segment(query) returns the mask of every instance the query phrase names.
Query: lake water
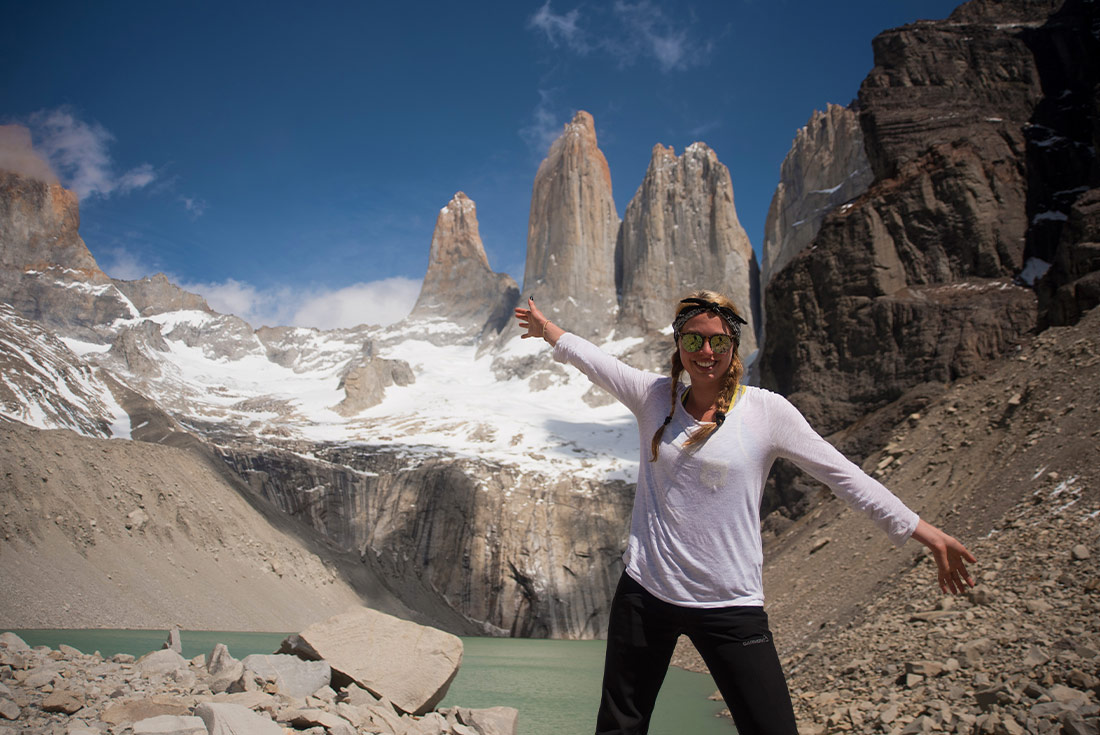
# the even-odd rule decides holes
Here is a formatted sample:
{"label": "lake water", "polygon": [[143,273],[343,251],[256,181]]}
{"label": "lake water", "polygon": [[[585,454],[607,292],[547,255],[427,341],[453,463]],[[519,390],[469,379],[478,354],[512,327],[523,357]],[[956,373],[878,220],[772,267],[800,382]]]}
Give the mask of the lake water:
{"label": "lake water", "polygon": [[[524,735],[556,735],[593,732],[599,695],[604,645],[603,641],[558,641],[500,638],[463,638],[464,650],[462,665],[441,706],[485,707],[510,706],[519,710],[519,734]],[[651,735],[733,735],[736,731],[729,719],[715,717],[722,705],[706,698],[716,690],[710,676],[671,668],[663,686],[650,730]],[[91,629],[87,630],[15,630],[29,645],[45,645],[55,649],[63,643],[87,653],[98,651],[106,656],[124,652],[137,656],[162,647],[168,631],[114,630]],[[226,644],[231,654],[238,659],[253,653],[270,653],[277,650],[286,633],[251,633],[200,631],[183,631],[181,636],[185,658],[209,653],[217,642]]]}

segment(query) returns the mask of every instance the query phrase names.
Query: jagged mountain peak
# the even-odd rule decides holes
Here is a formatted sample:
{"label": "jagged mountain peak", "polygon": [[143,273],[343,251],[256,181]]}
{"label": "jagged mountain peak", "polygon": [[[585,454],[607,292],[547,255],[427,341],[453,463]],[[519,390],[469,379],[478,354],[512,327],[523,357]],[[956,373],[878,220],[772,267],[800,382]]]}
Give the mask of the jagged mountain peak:
{"label": "jagged mountain peak", "polygon": [[585,337],[606,336],[612,329],[618,309],[614,268],[616,239],[620,222],[613,197],[610,172],[606,159],[597,144],[594,122],[590,113],[579,111],[551,146],[535,177],[532,194],[523,289],[547,309],[547,315]]}
{"label": "jagged mountain peak", "polygon": [[428,266],[419,296],[409,319],[418,322],[433,320],[441,323],[435,332],[436,338],[468,340],[488,329],[500,331],[518,295],[518,287],[510,276],[492,271],[480,236],[475,202],[460,190],[439,212],[432,238]]}
{"label": "jagged mountain peak", "polygon": [[751,291],[755,261],[750,241],[737,217],[729,170],[707,144],[695,141],[678,157],[673,147],[655,144],[644,180],[627,207],[618,242],[617,268],[621,294],[620,328],[630,334],[665,329],[671,317],[670,302],[689,291],[704,288],[728,294],[751,325],[742,334],[741,354],[746,359],[756,348]]}

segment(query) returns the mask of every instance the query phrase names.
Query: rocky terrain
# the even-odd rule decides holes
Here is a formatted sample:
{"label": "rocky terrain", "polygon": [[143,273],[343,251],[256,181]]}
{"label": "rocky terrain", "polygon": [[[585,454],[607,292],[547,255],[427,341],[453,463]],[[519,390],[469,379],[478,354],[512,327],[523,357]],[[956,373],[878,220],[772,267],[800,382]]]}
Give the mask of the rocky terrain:
{"label": "rocky terrain", "polygon": [[239,661],[219,642],[208,655],[183,659],[180,629],[173,629],[163,649],[142,656],[86,654],[70,646],[31,648],[14,633],[0,633],[0,732],[45,735],[57,732],[92,734],[107,732],[140,735],[227,735],[232,732],[277,735],[296,733],[347,735],[364,732],[392,735],[515,735],[518,711],[507,707],[473,710],[459,706],[436,710],[459,668],[463,645],[455,636],[362,608],[314,624],[285,640],[278,654],[252,654]]}
{"label": "rocky terrain", "polygon": [[[865,520],[828,495],[805,516],[793,522],[776,513],[767,520],[765,582],[768,610],[804,732],[1096,733],[1100,650],[1100,391],[1100,311],[1093,309],[1076,326],[1049,329],[1030,340],[988,374],[941,387],[937,396],[887,430],[892,441],[863,464],[924,517],[962,540],[979,560],[972,568],[978,586],[964,598],[942,597],[936,587],[934,563],[914,542],[897,550]],[[681,641],[677,662],[691,670],[704,670],[695,652]]]}

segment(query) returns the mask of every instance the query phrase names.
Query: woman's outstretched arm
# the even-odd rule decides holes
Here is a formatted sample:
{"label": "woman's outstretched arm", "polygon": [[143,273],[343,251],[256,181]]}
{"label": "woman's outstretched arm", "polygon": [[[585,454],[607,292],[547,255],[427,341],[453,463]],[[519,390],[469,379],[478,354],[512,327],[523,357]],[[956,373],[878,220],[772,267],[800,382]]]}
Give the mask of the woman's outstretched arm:
{"label": "woman's outstretched arm", "polygon": [[976,559],[958,540],[921,519],[912,534],[913,538],[930,549],[937,565],[939,586],[944,593],[960,594],[966,590],[966,586],[973,587],[974,583],[966,567],[964,562],[975,563]]}
{"label": "woman's outstretched arm", "polygon": [[520,338],[528,338],[533,337],[545,339],[552,347],[566,331],[551,323],[534,304],[533,298],[528,298],[528,308],[515,307],[515,316],[519,323],[527,331]]}

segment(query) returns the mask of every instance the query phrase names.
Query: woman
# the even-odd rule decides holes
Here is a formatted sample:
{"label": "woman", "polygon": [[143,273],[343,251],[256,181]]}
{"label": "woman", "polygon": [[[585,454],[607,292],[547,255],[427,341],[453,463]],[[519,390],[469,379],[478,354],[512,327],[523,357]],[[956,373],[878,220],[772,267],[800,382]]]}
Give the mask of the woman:
{"label": "woman", "polygon": [[[853,507],[864,512],[899,545],[911,536],[931,549],[937,564],[940,588],[957,594],[973,583],[963,561],[976,561],[961,543],[921,519],[888,490],[860,470],[810,428],[803,416],[783,397],[762,389],[739,385],[744,368],[737,354],[743,320],[728,297],[702,290],[679,302],[672,327],[675,344],[670,377],[633,369],[549,321],[532,301],[514,311],[526,338],[541,337],[554,347],[554,359],[574,365],[634,412],[639,428],[641,459],[624,570],[611,604],[603,688],[596,733],[647,733],[653,707],[679,634],[688,635],[706,662],[742,735],[797,733],[791,701],[763,608],[762,558],[759,513],[763,487],[775,457],[785,457],[834,490]],[[690,388],[679,381],[684,372],[690,379]]]}

